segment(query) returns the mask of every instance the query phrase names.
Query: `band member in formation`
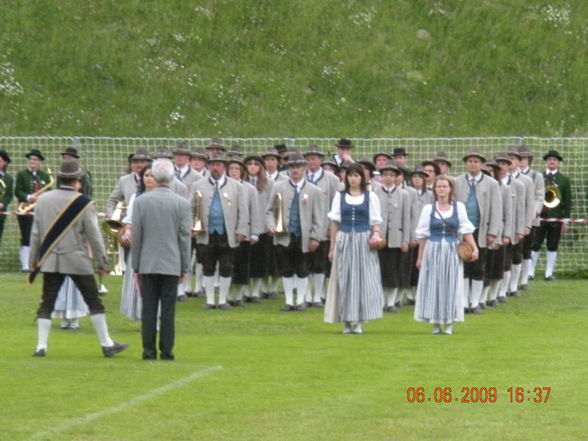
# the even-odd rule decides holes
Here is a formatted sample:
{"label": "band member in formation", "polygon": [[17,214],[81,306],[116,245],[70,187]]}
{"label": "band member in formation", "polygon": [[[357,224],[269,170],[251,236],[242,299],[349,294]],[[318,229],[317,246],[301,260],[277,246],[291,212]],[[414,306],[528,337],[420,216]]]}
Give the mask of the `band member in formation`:
{"label": "band member in formation", "polygon": [[204,148],[200,147],[194,150],[191,154],[190,165],[192,169],[199,173],[202,177],[207,178],[210,174],[206,167],[206,161],[208,157]]}
{"label": "band member in formation", "polygon": [[213,157],[217,157],[226,153],[226,147],[222,138],[214,137],[216,138],[212,138],[206,148],[206,153],[207,151],[208,158]]}
{"label": "band member in formation", "polygon": [[[37,200],[41,194],[52,188],[53,179],[45,171],[41,170],[42,161],[45,159],[41,152],[37,149],[33,149],[25,155],[28,160],[28,168],[19,172],[16,177],[14,192],[19,203],[19,215],[17,216],[21,235],[20,250],[20,258],[21,268],[23,272],[29,272],[29,261],[31,228],[33,224],[33,216]],[[27,204],[26,208],[22,207]]]}
{"label": "band member in formation", "polygon": [[440,169],[437,163],[429,160],[425,160],[420,164],[423,168],[424,172],[427,174],[427,178],[425,179],[425,183],[426,189],[432,191],[434,185],[435,179],[440,173]]}
{"label": "band member in formation", "polygon": [[31,236],[31,282],[37,271],[43,272],[43,289],[42,300],[37,312],[38,342],[33,355],[39,357],[46,356],[48,338],[51,326],[51,317],[59,289],[66,275],[70,277],[79,289],[90,310],[91,320],[96,330],[105,357],[111,357],[127,348],[129,344],[120,344],[113,341],[109,334],[104,313],[104,307],[99,297],[98,290],[93,274],[94,270],[88,250],[89,244],[98,263],[98,273],[103,276],[107,273],[107,258],[97,220],[94,203],[76,191],[75,186],[83,172],[76,161],[67,161],[62,163],[58,175],[61,180],[61,185],[58,189],[39,196]]}
{"label": "band member in formation", "polygon": [[332,262],[332,272],[329,282],[324,318],[327,323],[344,323],[343,334],[363,334],[362,323],[383,317],[383,296],[378,255],[374,248],[381,246],[384,240],[380,228],[382,222],[379,199],[375,193],[368,190],[364,171],[359,164],[351,164],[348,169],[345,182],[345,191],[336,193],[329,213],[331,242],[329,257]]}
{"label": "band member in formation", "polygon": [[[124,274],[121,299],[120,313],[132,320],[141,320],[142,304],[140,289],[140,284],[137,283],[132,262],[132,253],[128,253],[126,264],[126,270]],[[126,248],[130,247],[132,236],[132,219],[134,208],[135,200],[142,195],[157,188],[157,183],[153,176],[151,163],[149,164],[139,172],[140,180],[137,191],[130,199],[126,215],[122,220],[124,227],[122,233],[121,242]]]}
{"label": "band member in formation", "polygon": [[267,176],[270,181],[276,182],[282,179],[287,179],[284,175],[280,174],[279,165],[281,158],[279,154],[275,148],[270,148],[266,153],[262,155],[264,162]]}
{"label": "band member in formation", "polygon": [[520,199],[524,197],[524,185],[510,175],[511,159],[504,153],[500,153],[492,160],[485,163],[492,169],[492,175],[499,185],[502,204],[502,223],[495,242],[487,251],[487,257],[486,278],[489,284],[485,288],[481,304],[492,307],[497,306],[497,302],[505,303],[510,278],[512,263],[512,247],[522,239],[525,219],[524,210],[524,205],[520,203]]}
{"label": "band member in formation", "polygon": [[[246,200],[243,196],[242,184],[226,176],[227,159],[221,154],[211,156],[208,160],[208,168],[211,174],[210,178],[197,181],[192,187],[194,216],[202,223],[203,231],[196,232],[197,252],[198,257],[203,266],[203,284],[206,294],[206,299],[205,309],[230,309],[227,301],[232,277],[235,250],[246,237],[249,231]],[[215,270],[219,264],[219,292],[218,303],[215,299]]]}
{"label": "band member in formation", "polygon": [[[93,194],[93,187],[92,176],[89,170],[86,167],[82,176],[80,180],[81,186],[81,191],[86,197],[92,198]],[[61,154],[63,161],[70,160],[80,161],[81,157],[76,148],[74,147],[69,147],[64,150]]]}
{"label": "band member in formation", "polygon": [[[179,179],[174,168],[174,175],[170,184],[170,189],[176,194],[190,201],[190,192],[188,186]],[[155,159],[163,159],[172,160],[173,156],[170,150],[165,147],[159,147],[156,152],[154,156]],[[183,294],[185,293],[178,286],[178,296],[183,295],[184,297],[183,301],[187,301],[187,297]]]}
{"label": "band member in formation", "polygon": [[365,175],[366,183],[368,191],[374,191],[382,185],[374,179],[375,167],[370,157],[364,157],[358,162],[362,167]]}
{"label": "band member in formation", "polygon": [[373,163],[375,167],[376,171],[374,173],[374,180],[381,183],[382,179],[381,174],[381,169],[387,165],[389,161],[393,159],[392,155],[389,153],[384,151],[380,151],[382,152],[376,153],[373,157]]}
{"label": "band member in formation", "polygon": [[8,165],[11,163],[11,159],[8,153],[4,150],[0,150],[0,244],[1,244],[6,216],[4,212],[7,211],[8,206],[13,199],[14,191],[14,180],[7,172]]}
{"label": "band member in formation", "polygon": [[411,186],[405,185],[402,186],[409,194],[411,209],[410,246],[408,259],[409,263],[410,279],[405,301],[406,305],[414,305],[419,275],[419,270],[416,264],[418,257],[418,244],[415,233],[421,211],[424,206],[433,202],[433,195],[432,191],[428,190],[425,185],[425,180],[428,176],[421,165],[417,165],[410,175]]}
{"label": "band member in formation", "polygon": [[[408,253],[411,234],[411,206],[408,192],[396,185],[397,176],[402,172],[396,167],[395,162],[389,160],[387,164],[380,169],[382,179],[381,184],[374,192],[379,198],[382,220],[380,228],[382,233],[382,237],[387,241],[386,247],[378,251],[379,261],[381,272],[381,280],[384,294],[385,308],[386,312],[396,312],[396,303],[399,299],[399,292],[401,285],[400,276],[402,272],[401,263],[401,255]],[[406,272],[410,272],[407,264]]]}
{"label": "band member in formation", "polygon": [[202,174],[192,168],[190,164],[192,154],[190,151],[189,146],[185,143],[178,143],[173,153],[173,158],[175,166],[175,176],[180,181],[189,189],[191,189],[192,185],[198,180],[202,178]]}
{"label": "band member in formation", "polygon": [[131,196],[137,192],[138,185],[140,181],[139,173],[152,161],[152,158],[145,148],[140,148],[130,157],[130,162],[131,172],[120,177],[115,187],[109,197],[106,204],[106,212],[109,218],[119,202],[123,202],[128,207]]}
{"label": "band member in formation", "polygon": [[520,284],[520,290],[527,290],[530,272],[532,265],[532,250],[533,238],[536,234],[536,231],[540,224],[539,216],[543,208],[543,204],[545,193],[545,186],[543,174],[530,168],[533,161],[533,155],[526,145],[520,145],[518,149],[520,160],[519,166],[521,173],[529,177],[534,182],[535,204],[535,212],[533,222],[533,226],[531,234],[525,236],[523,240],[523,248],[522,252],[523,256]]}
{"label": "band member in formation", "polygon": [[[302,155],[298,153],[289,153],[288,168],[289,179],[276,182],[273,186],[265,213],[269,234],[274,236],[278,266],[282,279],[285,295],[285,304],[281,310],[286,311],[305,311],[305,297],[308,287],[309,263],[309,253],[315,251],[324,239],[325,223],[327,221],[324,217],[326,201],[326,196],[317,186],[307,183],[305,176],[307,163]],[[296,290],[296,301],[294,301],[294,290]]]}
{"label": "band member in formation", "polygon": [[[478,259],[478,250],[473,236],[474,226],[468,219],[465,206],[460,202],[454,200],[453,195],[455,190],[452,178],[445,176],[440,176],[435,179],[434,192],[435,203],[425,205],[421,213],[416,231],[416,235],[419,240],[419,256],[416,264],[420,271],[414,314],[415,320],[431,323],[433,327],[432,334],[453,334],[453,324],[464,320],[463,276],[464,272],[463,263],[456,251],[455,244],[458,240],[458,235],[463,235],[464,240],[474,248],[473,258]],[[476,151],[475,158],[482,157]]]}
{"label": "band member in formation", "polygon": [[482,312],[480,304],[484,285],[487,248],[494,245],[502,222],[502,208],[500,192],[496,181],[482,173],[482,166],[486,159],[478,149],[473,149],[463,157],[467,172],[455,179],[455,199],[465,205],[468,219],[475,226],[474,237],[479,249],[479,258],[473,262],[464,262],[464,294],[463,305],[471,312],[478,313]]}
{"label": "band member in formation", "polygon": [[[321,234],[325,239],[321,241],[319,247],[313,252],[309,253],[309,269],[310,273],[309,278],[310,282],[306,297],[306,303],[311,306],[322,307],[325,297],[324,288],[327,271],[328,255],[330,244],[328,237],[329,222],[324,222],[325,229]],[[324,156],[317,145],[311,145],[304,154],[307,164],[306,179],[309,183],[317,186],[326,195],[326,201],[323,216],[327,219],[328,210],[336,193],[344,188],[341,183],[334,175],[324,172],[321,166]]]}
{"label": "band member in formation", "polygon": [[242,188],[242,197],[245,199],[246,211],[245,215],[248,220],[248,230],[243,241],[241,241],[234,255],[234,269],[232,281],[233,287],[229,294],[230,299],[228,303],[235,306],[243,306],[245,300],[257,304],[260,300],[258,293],[252,294],[249,288],[250,278],[251,256],[251,248],[258,243],[260,234],[265,231],[265,220],[263,209],[259,207],[258,189],[248,182],[243,180],[245,173],[245,165],[243,161],[239,156],[235,155],[228,159],[228,176],[241,184]]}
{"label": "band member in formation", "polygon": [[[527,236],[531,234],[533,220],[536,216],[535,211],[535,193],[533,180],[520,172],[519,165],[521,157],[516,146],[507,153],[511,163],[509,171],[512,177],[523,184],[524,190],[523,197],[519,199],[519,203],[523,205],[525,214],[524,227],[524,235]],[[512,241],[512,264],[509,284],[508,285],[508,295],[519,297],[520,295],[518,289],[520,276],[522,268],[523,252],[523,240]]]}
{"label": "band member in formation", "polygon": [[352,150],[354,146],[353,145],[351,140],[343,138],[342,137],[336,145],[337,153],[332,156],[332,158],[339,167],[344,162],[353,162],[352,155]]}
{"label": "band member in formation", "polygon": [[393,149],[393,158],[397,167],[400,167],[407,168],[407,161],[408,153],[407,153],[405,148],[401,147],[398,147]]}
{"label": "band member in formation", "polygon": [[439,171],[439,175],[449,175],[450,167],[451,169],[452,164],[450,161],[446,152],[438,152],[433,160],[433,162],[437,164]]}
{"label": "band member in formation", "polygon": [[289,151],[288,147],[284,144],[278,144],[274,146],[274,150],[278,153],[279,157],[278,171],[282,172],[286,172],[287,170],[287,163]]}
{"label": "band member in formation", "polygon": [[140,278],[142,301],[142,325],[141,329],[143,349],[142,359],[147,360],[155,360],[157,355],[156,341],[157,335],[157,313],[160,308],[159,350],[161,359],[170,361],[176,359],[173,351],[175,340],[175,313],[177,286],[182,283],[182,279],[188,271],[190,261],[191,213],[190,204],[185,198],[173,193],[170,187],[174,174],[174,168],[171,161],[164,159],[155,160],[152,167],[153,178],[157,183],[157,188],[137,198],[134,203],[132,222],[133,232],[131,242],[133,269]]}
{"label": "band member in formation", "polygon": [[273,181],[269,180],[265,171],[264,159],[261,156],[253,154],[245,158],[245,180],[254,187],[257,200],[257,206],[262,215],[262,219],[263,229],[257,242],[251,244],[250,286],[250,294],[252,302],[258,302],[262,295],[276,297],[275,291],[271,294],[271,290],[266,283],[268,278],[271,274],[276,275],[275,254],[272,238],[267,234],[267,230],[265,226],[265,215],[264,210],[268,203],[271,190],[273,186]]}
{"label": "band member in formation", "polygon": [[323,169],[325,172],[333,174],[338,180],[339,167],[333,159],[327,159],[323,161],[321,165]]}
{"label": "band member in formation", "polygon": [[543,241],[546,240],[546,258],[545,281],[554,281],[554,272],[561,233],[567,233],[569,229],[569,219],[571,215],[571,186],[570,179],[561,173],[560,169],[563,158],[558,151],[551,150],[543,156],[547,168],[543,173],[545,185],[545,199],[544,206],[540,215],[541,219],[555,218],[564,220],[547,222],[542,220],[540,226],[536,228],[532,252],[532,258],[533,262],[531,272],[534,278],[536,264]]}

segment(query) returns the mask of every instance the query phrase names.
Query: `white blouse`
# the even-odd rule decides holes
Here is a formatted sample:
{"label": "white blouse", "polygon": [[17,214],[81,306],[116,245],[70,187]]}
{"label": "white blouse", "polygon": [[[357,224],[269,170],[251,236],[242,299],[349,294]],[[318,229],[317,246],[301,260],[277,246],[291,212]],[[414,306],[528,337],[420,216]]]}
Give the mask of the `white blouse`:
{"label": "white blouse", "polygon": [[[382,224],[383,220],[381,216],[381,208],[379,198],[374,192],[367,192],[369,195],[369,213],[370,217],[369,222],[370,226]],[[329,219],[337,223],[341,223],[341,192],[337,191],[334,196],[330,211],[328,214]],[[352,205],[361,205],[364,201],[364,194],[357,196],[353,196],[345,192],[345,203]]]}
{"label": "white blouse", "polygon": [[[433,204],[426,204],[422,209],[417,227],[415,231],[416,237],[418,239],[424,239],[430,237],[430,220],[431,212],[433,208]],[[459,223],[458,234],[461,235],[474,233],[475,228],[468,218],[465,206],[462,202],[457,202],[457,212]],[[453,214],[453,206],[451,206],[449,210],[445,212],[441,212],[443,216],[447,221]],[[434,215],[437,219],[441,219],[436,210]]]}
{"label": "white blouse", "polygon": [[125,216],[122,220],[122,223],[126,225],[127,224],[132,224],[132,216],[135,198],[136,198],[136,193],[132,193],[126,212]]}

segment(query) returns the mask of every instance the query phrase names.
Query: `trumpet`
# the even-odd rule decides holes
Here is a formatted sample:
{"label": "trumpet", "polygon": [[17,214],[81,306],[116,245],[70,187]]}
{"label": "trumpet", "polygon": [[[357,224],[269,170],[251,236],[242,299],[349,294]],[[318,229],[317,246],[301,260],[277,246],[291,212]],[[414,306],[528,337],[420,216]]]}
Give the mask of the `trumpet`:
{"label": "trumpet", "polygon": [[544,202],[544,206],[549,209],[557,207],[561,202],[561,191],[556,184],[551,184],[546,187],[545,191]]}
{"label": "trumpet", "polygon": [[197,233],[201,233],[205,232],[205,231],[201,217],[202,205],[202,200],[203,196],[200,191],[196,191],[193,198],[193,211],[194,215],[192,231]]}
{"label": "trumpet", "polygon": [[[51,188],[55,183],[55,181],[52,174],[51,169],[47,168],[47,172],[49,176],[49,181],[46,185],[42,180],[41,183],[44,186],[34,193],[32,194],[37,197],[47,191],[51,189]],[[17,214],[20,215],[27,214],[35,210],[36,202],[20,202],[17,208]]]}
{"label": "trumpet", "polygon": [[283,221],[283,198],[280,193],[276,193],[274,200],[274,215],[276,223],[276,228],[275,234],[286,234],[287,232],[284,226]]}

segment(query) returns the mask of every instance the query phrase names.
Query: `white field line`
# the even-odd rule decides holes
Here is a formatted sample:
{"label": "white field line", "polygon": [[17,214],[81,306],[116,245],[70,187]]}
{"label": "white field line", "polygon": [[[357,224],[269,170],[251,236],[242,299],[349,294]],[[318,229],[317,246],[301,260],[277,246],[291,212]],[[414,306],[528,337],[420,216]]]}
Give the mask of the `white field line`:
{"label": "white field line", "polygon": [[171,391],[182,387],[194,381],[209,375],[222,369],[222,366],[214,366],[199,370],[188,376],[174,382],[132,399],[117,406],[113,407],[81,417],[72,419],[63,423],[53,427],[48,430],[34,434],[28,441],[37,440],[62,433],[74,427],[94,420],[105,416],[115,414],[130,409],[143,402],[147,401]]}

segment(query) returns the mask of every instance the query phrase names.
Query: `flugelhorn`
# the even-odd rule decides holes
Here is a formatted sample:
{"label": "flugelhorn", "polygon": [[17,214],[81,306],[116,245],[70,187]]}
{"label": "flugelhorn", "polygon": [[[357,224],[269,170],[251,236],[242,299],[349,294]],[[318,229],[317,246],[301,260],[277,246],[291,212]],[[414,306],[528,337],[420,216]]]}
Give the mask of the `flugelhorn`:
{"label": "flugelhorn", "polygon": [[[51,189],[51,188],[55,183],[55,181],[52,174],[51,169],[47,168],[47,173],[49,177],[49,182],[45,184],[42,180],[41,183],[44,186],[34,193],[32,194],[37,197],[47,191]],[[21,202],[17,208],[17,214],[21,215],[30,213],[34,210],[36,206],[36,202]]]}
{"label": "flugelhorn", "polygon": [[556,184],[552,184],[547,186],[545,190],[544,203],[545,207],[549,209],[557,207],[561,202],[561,191]]}
{"label": "flugelhorn", "polygon": [[276,234],[283,234],[287,233],[283,223],[283,198],[280,193],[276,193],[274,200],[274,215],[276,224],[275,231]]}
{"label": "flugelhorn", "polygon": [[203,233],[205,230],[203,226],[202,217],[202,200],[203,196],[200,191],[195,191],[193,199],[193,214],[194,214],[192,231],[198,233]]}

